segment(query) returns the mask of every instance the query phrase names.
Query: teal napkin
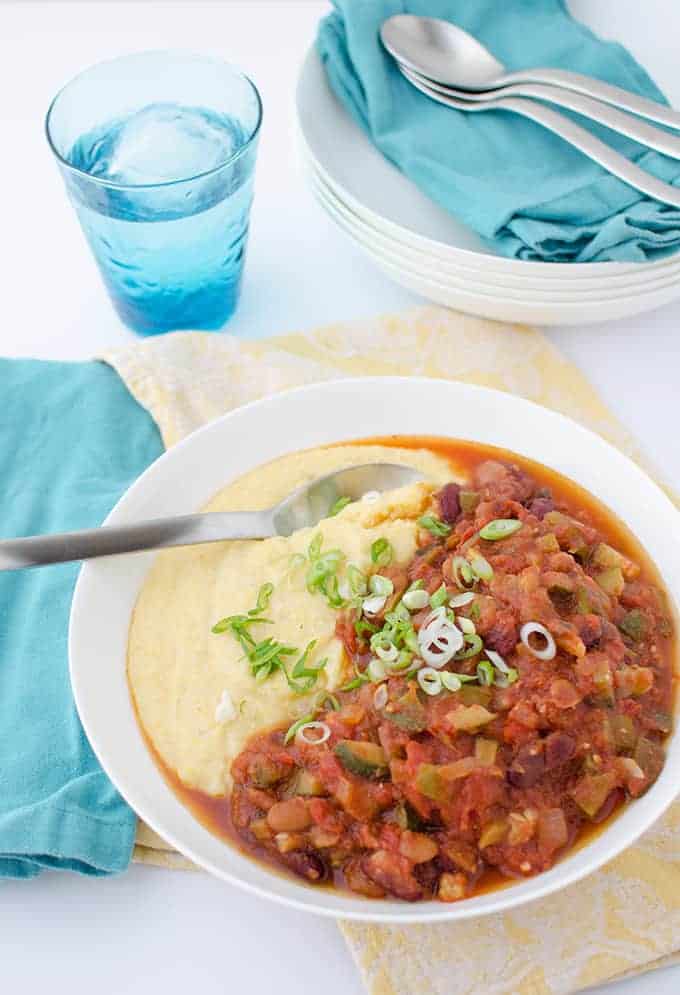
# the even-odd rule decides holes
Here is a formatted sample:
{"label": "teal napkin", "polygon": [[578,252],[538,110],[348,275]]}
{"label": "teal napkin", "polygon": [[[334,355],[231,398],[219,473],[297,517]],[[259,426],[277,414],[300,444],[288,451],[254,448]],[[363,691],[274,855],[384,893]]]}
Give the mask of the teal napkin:
{"label": "teal napkin", "polygon": [[[603,41],[571,17],[561,0],[334,0],[335,9],[320,25],[317,46],[334,92],[384,155],[403,171],[422,191],[477,232],[499,253],[514,258],[550,261],[641,261],[668,253],[680,243],[680,211],[644,197],[537,124],[504,111],[468,114],[435,104],[405,81],[379,44],[378,29],[385,17],[404,12],[448,19],[478,37],[510,70],[539,65],[565,68],[588,74],[664,103],[664,96],[631,55],[619,44]],[[680,186],[680,164],[609,130],[574,115],[575,120],[656,176]]]}
{"label": "teal napkin", "polygon": [[[130,859],[135,835],[136,817],[103,773],[86,739],[76,713],[68,678],[67,633],[70,603],[79,565],[67,564],[26,571],[0,574],[0,876],[26,878],[48,867],[96,875],[124,871]],[[155,423],[130,395],[114,371],[102,364],[0,360],[0,536],[9,536],[98,526],[122,493],[163,450]],[[100,664],[94,651],[91,666]]]}

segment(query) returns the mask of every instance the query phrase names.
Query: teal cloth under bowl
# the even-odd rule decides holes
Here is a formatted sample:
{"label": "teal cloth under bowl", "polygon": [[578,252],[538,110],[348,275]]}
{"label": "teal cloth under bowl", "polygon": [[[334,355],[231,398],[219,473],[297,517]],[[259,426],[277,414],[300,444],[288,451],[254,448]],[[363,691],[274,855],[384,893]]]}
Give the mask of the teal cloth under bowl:
{"label": "teal cloth under bowl", "polygon": [[[561,0],[335,0],[335,10],[321,22],[316,44],[334,92],[380,150],[428,196],[481,235],[497,253],[519,259],[586,262],[601,261],[639,262],[671,253],[680,243],[680,211],[641,195],[534,122],[507,112],[466,113],[437,105],[406,81],[381,46],[378,34],[382,21],[393,14],[410,13],[450,20],[477,37],[511,70],[534,66],[552,66],[588,74],[666,104],[665,98],[644,70],[619,43],[603,41],[571,17]],[[680,186],[680,162],[646,149],[626,138],[573,114],[574,119],[655,176]]]}
{"label": "teal cloth under bowl", "polygon": [[[114,873],[126,869],[134,846],[136,818],[101,769],[85,737],[75,709],[68,676],[67,635],[70,604],[79,564],[67,564],[0,574],[0,877],[30,878],[45,868],[65,869],[95,875]],[[115,372],[104,364],[0,360],[0,536],[10,536],[99,526],[124,491],[164,449],[155,423],[131,396]],[[95,651],[91,666],[99,665]]]}

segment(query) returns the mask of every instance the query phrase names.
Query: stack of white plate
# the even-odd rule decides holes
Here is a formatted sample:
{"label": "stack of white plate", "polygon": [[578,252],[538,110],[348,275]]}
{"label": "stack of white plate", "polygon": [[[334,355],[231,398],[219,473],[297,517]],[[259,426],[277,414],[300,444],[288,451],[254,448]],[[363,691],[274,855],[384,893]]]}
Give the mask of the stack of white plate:
{"label": "stack of white plate", "polygon": [[403,286],[435,302],[467,312],[500,320],[556,324],[576,324],[613,319],[648,311],[680,296],[680,253],[655,262],[562,264],[512,260],[495,254],[474,233],[425,196],[377,150],[333,94],[315,50],[310,51],[303,66],[297,88],[297,108],[304,155],[313,192],[329,215],[383,271]]}

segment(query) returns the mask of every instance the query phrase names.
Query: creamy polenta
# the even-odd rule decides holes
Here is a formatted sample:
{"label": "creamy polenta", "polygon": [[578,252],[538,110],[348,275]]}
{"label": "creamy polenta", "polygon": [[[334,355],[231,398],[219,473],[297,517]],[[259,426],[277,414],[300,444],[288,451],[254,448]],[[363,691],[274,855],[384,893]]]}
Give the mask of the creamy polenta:
{"label": "creamy polenta", "polygon": [[[393,548],[396,562],[408,562],[415,553],[417,520],[429,503],[432,490],[453,478],[449,461],[429,451],[376,446],[349,445],[293,453],[256,469],[230,484],[212,499],[204,511],[258,510],[270,507],[303,484],[342,467],[371,462],[401,463],[420,469],[427,481],[384,495],[374,502],[356,502],[312,529],[303,529],[289,538],[225,542],[163,551],[156,559],[143,586],[131,622],[128,651],[128,680],[139,719],[158,756],[186,785],[217,797],[230,792],[230,764],[252,734],[267,727],[295,720],[309,711],[311,699],[324,687],[332,691],[350,676],[342,645],[335,635],[336,612],[323,597],[307,592],[303,561],[313,537],[321,533],[325,549],[340,548],[347,563],[364,570],[370,563],[370,547],[377,538],[385,537]],[[311,640],[316,640],[309,662],[328,661],[310,695],[294,694],[280,671],[259,684],[252,676],[241,646],[230,634],[214,635],[210,629],[221,617],[251,610],[264,583],[274,585],[265,616],[274,624],[260,626],[261,637],[271,636],[302,651]],[[234,708],[219,708],[226,699]]]}

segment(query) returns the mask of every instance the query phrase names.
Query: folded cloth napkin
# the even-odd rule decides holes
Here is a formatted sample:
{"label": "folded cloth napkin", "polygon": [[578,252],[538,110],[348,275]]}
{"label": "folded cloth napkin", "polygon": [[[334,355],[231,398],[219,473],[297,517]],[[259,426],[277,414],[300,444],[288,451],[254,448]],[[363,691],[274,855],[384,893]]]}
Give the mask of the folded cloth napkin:
{"label": "folded cloth napkin", "polygon": [[[205,423],[242,404],[285,388],[344,376],[413,374],[457,379],[510,391],[558,410],[594,429],[639,461],[643,456],[580,371],[560,355],[539,332],[427,307],[409,313],[332,326],[253,342],[242,342],[228,335],[180,333],[149,339],[106,356],[139,402],[154,416],[168,448]],[[626,974],[649,970],[673,962],[680,950],[680,801],[632,848],[596,873],[560,893],[509,912],[467,922],[404,927],[339,923],[371,995],[564,995]],[[134,859],[175,869],[193,866],[140,822]]]}
{"label": "folded cloth napkin", "polygon": [[[67,647],[68,615],[78,564],[62,564],[29,571],[0,573],[0,877],[32,877],[45,868],[67,869],[95,875],[122,871],[131,859],[137,819],[103,773],[83,733],[74,706],[68,678]],[[0,359],[0,532],[4,537],[98,526],[122,493],[163,449],[155,423],[131,396],[112,369],[100,363],[59,363]],[[99,666],[95,651],[91,666]]]}
{"label": "folded cloth napkin", "polygon": [[[317,46],[333,90],[380,150],[430,197],[484,237],[496,252],[511,257],[549,261],[641,261],[666,253],[680,244],[680,211],[644,197],[536,123],[504,111],[471,114],[440,106],[411,87],[382,48],[377,31],[385,18],[405,12],[450,20],[475,36],[511,70],[542,65],[568,69],[591,75],[661,102],[666,100],[650,78],[622,46],[601,40],[570,16],[562,0],[397,0],[334,0],[335,10],[320,23]],[[680,163],[651,151],[618,134],[575,116],[576,120],[655,176],[680,186]]]}

